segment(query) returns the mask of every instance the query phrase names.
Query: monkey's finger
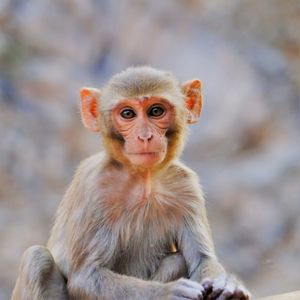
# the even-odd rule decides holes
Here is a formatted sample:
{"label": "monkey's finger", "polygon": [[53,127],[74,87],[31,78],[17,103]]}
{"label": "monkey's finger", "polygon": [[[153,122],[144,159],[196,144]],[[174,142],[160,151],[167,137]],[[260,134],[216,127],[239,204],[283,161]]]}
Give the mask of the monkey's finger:
{"label": "monkey's finger", "polygon": [[244,287],[238,286],[234,292],[233,297],[234,299],[243,300],[249,300],[251,297],[251,295],[249,291],[245,288]]}
{"label": "monkey's finger", "polygon": [[213,284],[213,288],[211,293],[208,298],[211,299],[217,299],[217,298],[222,292],[225,286],[228,279],[227,279],[226,275],[221,275],[214,280]]}
{"label": "monkey's finger", "polygon": [[213,284],[213,280],[212,280],[208,278],[206,279],[204,279],[201,283],[203,287],[205,290],[205,294],[206,296],[212,292]]}
{"label": "monkey's finger", "polygon": [[185,299],[202,300],[203,300],[202,292],[197,289],[191,288],[184,286],[179,286],[174,290],[174,294],[179,297],[185,297]]}
{"label": "monkey's finger", "polygon": [[221,293],[218,297],[217,300],[227,300],[232,299],[232,297],[236,289],[237,285],[236,281],[234,279],[232,280],[228,280]]}
{"label": "monkey's finger", "polygon": [[179,282],[185,286],[193,288],[198,290],[202,292],[203,293],[204,291],[204,289],[203,285],[195,281],[186,279],[180,279]]}

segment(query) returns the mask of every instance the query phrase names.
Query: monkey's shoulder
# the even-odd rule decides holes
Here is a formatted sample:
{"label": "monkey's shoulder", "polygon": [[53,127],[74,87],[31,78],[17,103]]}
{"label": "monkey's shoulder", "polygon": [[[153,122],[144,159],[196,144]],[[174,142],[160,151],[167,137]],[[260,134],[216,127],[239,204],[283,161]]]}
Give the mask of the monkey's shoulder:
{"label": "monkey's shoulder", "polygon": [[107,161],[107,156],[105,152],[103,151],[100,152],[95,154],[89,157],[88,157],[81,161],[76,171],[75,177],[77,175],[81,175],[81,174],[85,176],[91,173],[92,172],[100,172],[104,167]]}
{"label": "monkey's shoulder", "polygon": [[183,183],[192,185],[194,188],[196,187],[201,189],[198,176],[193,170],[180,161],[179,160],[175,160],[172,164],[170,164],[167,170],[162,174],[162,178],[166,179],[164,180],[167,181],[175,183],[173,184],[178,184]]}
{"label": "monkey's shoulder", "polygon": [[191,202],[203,202],[204,198],[202,188],[199,181],[198,175],[194,171],[178,160],[175,160],[161,176],[160,183],[163,188],[169,190],[174,197],[182,199],[182,201]]}

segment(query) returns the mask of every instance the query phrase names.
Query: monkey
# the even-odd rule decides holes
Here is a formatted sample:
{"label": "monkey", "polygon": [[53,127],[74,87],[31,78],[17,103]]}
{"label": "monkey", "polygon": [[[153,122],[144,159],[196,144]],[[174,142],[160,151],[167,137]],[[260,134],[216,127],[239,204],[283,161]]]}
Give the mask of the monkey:
{"label": "monkey", "polygon": [[83,125],[91,131],[101,133],[104,150],[82,161],[58,208],[47,246],[31,246],[23,255],[12,299],[150,299],[171,299],[175,300],[192,299],[230,299],[247,300],[251,297],[249,292],[236,277],[226,272],[216,255],[206,212],[204,196],[197,174],[180,161],[189,125],[198,122],[202,108],[202,97],[201,80],[194,79],[181,83],[171,73],[146,66],[138,66],[129,68],[115,75],[100,89],[84,87],[80,91],[80,108]]}

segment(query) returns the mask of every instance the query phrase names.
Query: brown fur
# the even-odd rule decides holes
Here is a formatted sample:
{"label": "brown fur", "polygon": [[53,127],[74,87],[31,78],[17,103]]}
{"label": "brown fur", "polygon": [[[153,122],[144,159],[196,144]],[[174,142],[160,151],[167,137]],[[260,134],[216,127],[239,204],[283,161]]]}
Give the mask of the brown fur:
{"label": "brown fur", "polygon": [[[19,275],[12,299],[198,299],[211,291],[213,300],[221,293],[227,300],[237,291],[242,294],[234,294],[237,299],[248,299],[248,293],[235,281],[227,281],[235,284],[236,288],[230,294],[220,280],[206,282],[202,287],[200,283],[206,278],[215,278],[220,275],[225,276],[225,272],[216,257],[207,219],[203,194],[196,174],[178,160],[183,147],[189,115],[195,120],[199,115],[202,101],[199,81],[191,81],[182,86],[170,74],[147,67],[130,69],[115,76],[101,92],[95,89],[82,90],[82,115],[85,126],[95,131],[101,131],[105,151],[88,158],[81,163],[58,209],[47,248],[40,247],[32,248],[23,257]],[[141,166],[135,167],[123,156],[124,138],[112,125],[110,111],[122,98],[133,97],[143,97],[151,95],[160,96],[169,101],[175,108],[175,119],[166,132],[168,148],[165,158],[159,165],[147,170]]]}

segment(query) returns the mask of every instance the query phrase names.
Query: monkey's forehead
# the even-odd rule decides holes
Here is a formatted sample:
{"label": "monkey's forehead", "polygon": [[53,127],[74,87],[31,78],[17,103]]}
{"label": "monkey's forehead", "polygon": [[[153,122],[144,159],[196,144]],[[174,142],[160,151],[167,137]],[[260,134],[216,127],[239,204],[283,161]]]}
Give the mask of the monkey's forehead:
{"label": "monkey's forehead", "polygon": [[135,98],[150,97],[154,96],[163,98],[167,100],[176,107],[179,108],[184,107],[184,99],[180,84],[176,78],[170,73],[162,71],[146,66],[139,67],[135,67],[129,68],[122,72],[114,75],[102,91],[102,108],[107,109],[113,108],[121,99],[128,98]]}
{"label": "monkey's forehead", "polygon": [[167,101],[176,108],[179,109],[184,109],[185,107],[184,102],[184,98],[182,93],[178,93],[174,94],[170,93],[153,93],[130,95],[129,97],[128,95],[116,94],[103,93],[100,105],[102,110],[110,110],[117,106],[120,102],[121,101],[125,99],[135,99],[133,98],[146,100],[155,97],[166,100]]}
{"label": "monkey's forehead", "polygon": [[115,89],[116,88],[120,87],[123,89],[124,87],[128,88],[132,88],[136,87],[138,88],[146,89],[150,87],[152,90],[158,87],[162,86],[166,87],[174,84],[178,84],[177,79],[169,72],[158,70],[148,66],[139,66],[137,67],[130,67],[123,71],[113,76],[109,81],[109,85],[113,85]]}

